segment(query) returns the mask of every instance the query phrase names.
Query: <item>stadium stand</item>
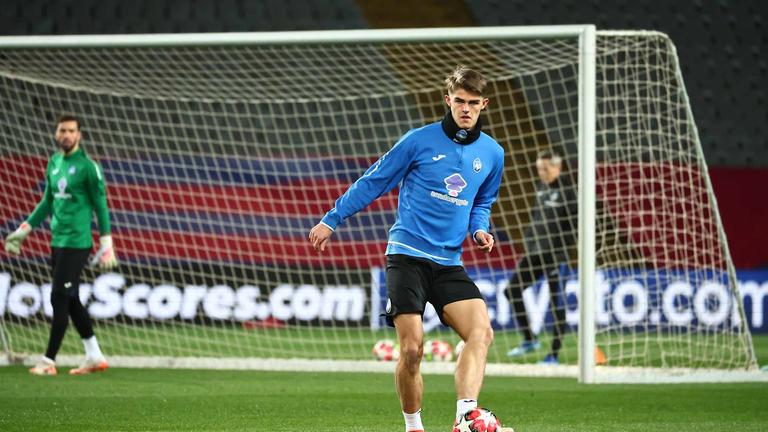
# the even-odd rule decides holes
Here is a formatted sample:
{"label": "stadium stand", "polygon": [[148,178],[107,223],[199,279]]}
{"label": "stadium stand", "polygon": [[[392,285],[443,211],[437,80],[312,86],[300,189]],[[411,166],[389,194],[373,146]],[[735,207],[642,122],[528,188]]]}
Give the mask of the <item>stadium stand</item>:
{"label": "stadium stand", "polygon": [[141,0],[133,2],[82,0],[8,0],[0,11],[0,32],[7,35],[209,32],[301,30],[399,27],[418,26],[563,24],[585,22],[595,23],[600,29],[652,29],[668,33],[677,46],[707,160],[711,166],[768,166],[768,112],[764,84],[768,79],[768,61],[762,56],[768,43],[766,20],[768,6],[755,0],[672,2],[658,0],[578,2],[574,0],[557,0],[545,2],[530,2],[519,0],[487,0],[439,2],[419,2],[419,14],[408,8],[392,8],[380,0],[332,0],[319,3],[306,0],[267,0],[258,2],[239,0]]}
{"label": "stadium stand", "polygon": [[[761,194],[761,186],[768,177],[768,110],[764,83],[768,81],[768,61],[764,56],[768,43],[768,4],[756,0],[668,2],[661,0],[632,0],[600,1],[554,0],[539,2],[516,0],[425,0],[406,7],[391,7],[391,2],[380,0],[328,0],[321,2],[306,0],[271,0],[257,1],[235,0],[139,0],[132,2],[113,0],[6,0],[0,11],[0,33],[7,35],[33,35],[258,31],[455,26],[473,26],[593,23],[600,29],[649,29],[668,33],[676,45],[707,162],[711,168],[714,186],[721,203],[735,203],[735,207],[721,204],[721,212],[738,267],[768,266],[768,245],[759,245],[753,239],[768,236],[768,227],[745,224],[738,204]],[[761,200],[750,213],[768,215],[768,202]]]}

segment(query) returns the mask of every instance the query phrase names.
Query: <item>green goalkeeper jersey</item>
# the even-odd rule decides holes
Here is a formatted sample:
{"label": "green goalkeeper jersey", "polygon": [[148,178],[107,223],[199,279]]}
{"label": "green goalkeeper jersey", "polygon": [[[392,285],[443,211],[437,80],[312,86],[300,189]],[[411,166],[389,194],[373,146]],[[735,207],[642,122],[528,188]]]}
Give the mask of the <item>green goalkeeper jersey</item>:
{"label": "green goalkeeper jersey", "polygon": [[109,210],[107,206],[106,189],[102,171],[98,164],[88,157],[81,147],[68,156],[60,151],[55,153],[49,160],[45,175],[46,185],[42,199],[26,221],[33,227],[39,226],[50,213],[51,217],[52,247],[81,248],[92,248],[91,222],[94,210],[97,216],[100,234],[105,235],[110,234]]}

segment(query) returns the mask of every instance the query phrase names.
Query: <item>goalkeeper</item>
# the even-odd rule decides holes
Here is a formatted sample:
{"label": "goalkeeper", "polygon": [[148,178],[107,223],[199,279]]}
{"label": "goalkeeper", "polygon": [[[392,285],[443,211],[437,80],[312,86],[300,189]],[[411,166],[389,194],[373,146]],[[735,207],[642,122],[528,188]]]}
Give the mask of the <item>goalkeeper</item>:
{"label": "goalkeeper", "polygon": [[79,299],[80,276],[87,262],[92,246],[91,222],[93,211],[97,216],[100,233],[100,246],[90,263],[104,270],[113,269],[116,264],[111,235],[104,179],[100,167],[88,157],[80,145],[81,135],[79,119],[72,115],[63,115],[58,120],[54,138],[59,149],[49,160],[45,175],[45,188],[42,198],[28,219],[5,239],[5,251],[13,255],[19,255],[23,241],[32,230],[39,225],[51,214],[51,248],[52,286],[50,302],[53,308],[53,319],[46,353],[29,372],[35,375],[56,375],[55,359],[65,334],[70,316],[83,342],[86,356],[80,367],[70,370],[70,374],[77,375],[106,370],[107,364],[94,334],[92,323],[87,311]]}
{"label": "goalkeeper", "polygon": [[484,374],[487,353],[493,334],[486,306],[478,288],[467,275],[461,261],[462,244],[469,231],[478,250],[490,254],[495,241],[488,231],[491,206],[497,197],[503,169],[503,149],[496,141],[481,131],[480,113],[488,105],[488,98],[482,95],[486,82],[480,73],[460,66],[446,80],[445,102],[449,110],[443,120],[409,131],[336,201],[335,205],[310,232],[309,238],[316,251],[323,252],[332,234],[343,221],[366,207],[379,197],[400,184],[397,220],[389,232],[386,275],[388,298],[386,310],[387,322],[395,327],[402,352],[394,376],[407,431],[422,431],[421,410],[423,383],[420,371],[424,338],[422,317],[427,301],[433,304],[441,321],[455,330],[466,343],[456,364],[457,417],[476,406]]}
{"label": "goalkeeper", "polygon": [[536,193],[536,201],[531,212],[529,225],[524,234],[526,254],[517,264],[514,274],[508,286],[507,295],[513,308],[519,328],[523,333],[524,339],[522,343],[508,352],[509,357],[518,357],[538,349],[540,344],[531,331],[523,299],[523,290],[534,283],[543,276],[548,280],[550,295],[550,305],[554,317],[553,336],[550,353],[539,363],[553,365],[560,363],[558,357],[565,326],[565,305],[557,307],[560,288],[559,264],[568,261],[568,250],[575,242],[575,234],[577,227],[578,205],[575,190],[566,177],[561,175],[563,158],[553,151],[542,151],[537,157],[536,166],[539,177]]}

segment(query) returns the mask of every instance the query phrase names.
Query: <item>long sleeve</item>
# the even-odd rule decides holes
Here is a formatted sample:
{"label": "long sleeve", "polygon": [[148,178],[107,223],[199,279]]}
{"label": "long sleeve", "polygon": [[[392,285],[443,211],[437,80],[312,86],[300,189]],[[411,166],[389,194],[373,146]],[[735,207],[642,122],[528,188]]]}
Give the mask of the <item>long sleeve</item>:
{"label": "long sleeve", "polygon": [[561,221],[561,231],[572,236],[575,235],[578,228],[578,200],[577,189],[575,185],[569,181],[564,189],[564,216]]}
{"label": "long sleeve", "polygon": [[489,231],[491,206],[497,199],[503,171],[503,151],[500,157],[495,161],[493,170],[480,187],[474,201],[473,206],[470,212],[469,223],[469,231],[472,236],[478,231]]}
{"label": "long sleeve", "polygon": [[411,132],[404,135],[396,144],[375,163],[356,181],[350,187],[335,203],[335,207],[328,212],[322,219],[322,223],[334,230],[346,219],[360,211],[369,205],[377,198],[393,189],[403,178],[413,160],[413,141],[409,139]]}
{"label": "long sleeve", "polygon": [[89,170],[89,174],[87,188],[87,192],[96,214],[99,227],[100,236],[111,234],[111,229],[109,217],[109,211],[107,203],[106,188],[102,170],[96,162],[91,162],[93,170]]}
{"label": "long sleeve", "polygon": [[50,166],[50,161],[49,166],[46,168],[45,187],[42,197],[36,207],[27,219],[27,223],[33,228],[37,227],[52,213],[53,193],[50,186],[48,173]]}

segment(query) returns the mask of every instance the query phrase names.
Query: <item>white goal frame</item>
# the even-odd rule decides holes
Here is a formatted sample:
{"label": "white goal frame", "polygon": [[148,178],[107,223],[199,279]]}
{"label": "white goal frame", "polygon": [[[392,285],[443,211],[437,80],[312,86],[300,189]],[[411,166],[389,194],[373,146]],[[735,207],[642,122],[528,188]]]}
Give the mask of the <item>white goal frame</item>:
{"label": "white goal frame", "polygon": [[[391,43],[473,41],[517,39],[579,38],[578,103],[578,231],[578,257],[579,291],[581,299],[595,299],[596,241],[596,43],[597,35],[635,35],[654,32],[597,32],[595,25],[555,25],[551,26],[522,26],[500,27],[360,30],[280,32],[180,34],[30,36],[14,36],[0,37],[0,44],[4,49],[29,48],[142,47],[296,44],[347,43]],[[545,369],[523,365],[489,365],[487,373],[495,375],[548,376],[578,377],[581,383],[618,382],[768,381],[768,374],[750,371],[694,370],[692,374],[685,370],[671,371],[666,378],[653,368],[595,368],[595,349],[596,321],[594,301],[580,301],[578,337],[579,366],[558,366]],[[269,359],[176,359],[168,357],[110,357],[115,366],[170,367],[188,368],[205,367],[272,370],[300,370],[391,371],[395,366],[381,363],[322,360],[273,361]],[[452,364],[424,364],[425,373],[452,373]],[[726,257],[731,260],[718,212],[714,212]],[[61,355],[61,364],[75,363],[76,359]],[[733,265],[729,264],[729,275],[736,277]],[[711,183],[707,177],[706,182],[708,191],[712,197]],[[0,359],[0,365],[10,363],[12,359]],[[677,75],[682,75],[678,64]]]}

